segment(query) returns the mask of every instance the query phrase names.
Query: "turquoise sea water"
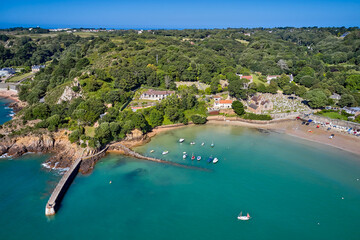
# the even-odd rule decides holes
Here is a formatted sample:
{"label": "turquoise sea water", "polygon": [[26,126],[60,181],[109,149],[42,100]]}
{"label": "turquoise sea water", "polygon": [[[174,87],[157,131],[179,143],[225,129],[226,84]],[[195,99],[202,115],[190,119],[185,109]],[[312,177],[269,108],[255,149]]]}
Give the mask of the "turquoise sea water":
{"label": "turquoise sea water", "polygon": [[[41,163],[46,159],[46,155],[26,155],[15,160],[0,159],[0,239],[200,239],[349,239],[360,240],[360,180],[360,162],[357,156],[319,144],[310,143],[277,133],[266,133],[245,128],[208,125],[188,127],[161,134],[146,145],[135,149],[147,155],[153,155],[164,159],[202,167],[211,171],[204,171],[182,168],[110,154],[99,162],[91,175],[86,176],[78,175],[66,195],[56,216],[49,218],[44,216],[45,205],[60,176],[57,172],[42,168]],[[203,156],[201,162],[182,159],[182,151]],[[240,221],[236,219],[240,211],[253,217],[250,221]],[[209,155],[220,158],[218,164],[209,164],[205,161]],[[181,144],[176,141],[182,137],[187,140]],[[164,156],[160,153],[167,149],[170,153]],[[213,149],[209,145],[213,140],[216,145]],[[190,145],[189,141],[195,141],[196,145]],[[205,146],[200,146],[200,142],[206,142]]]}
{"label": "turquoise sea water", "polygon": [[12,109],[10,109],[7,105],[12,101],[7,99],[1,98],[0,99],[0,125],[7,121],[11,120],[11,118],[10,114],[14,113],[13,112]]}

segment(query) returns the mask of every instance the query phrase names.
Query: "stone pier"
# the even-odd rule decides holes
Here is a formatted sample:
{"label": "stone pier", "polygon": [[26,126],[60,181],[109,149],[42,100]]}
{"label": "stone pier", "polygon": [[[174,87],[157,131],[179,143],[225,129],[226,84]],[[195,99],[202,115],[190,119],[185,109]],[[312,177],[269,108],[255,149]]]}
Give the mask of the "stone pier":
{"label": "stone pier", "polygon": [[49,216],[50,215],[54,215],[59,208],[60,206],[61,201],[65,194],[67,190],[76,176],[79,170],[80,165],[82,160],[82,158],[78,158],[72,165],[69,170],[65,173],[57,185],[52,194],[46,205],[45,211],[45,215]]}

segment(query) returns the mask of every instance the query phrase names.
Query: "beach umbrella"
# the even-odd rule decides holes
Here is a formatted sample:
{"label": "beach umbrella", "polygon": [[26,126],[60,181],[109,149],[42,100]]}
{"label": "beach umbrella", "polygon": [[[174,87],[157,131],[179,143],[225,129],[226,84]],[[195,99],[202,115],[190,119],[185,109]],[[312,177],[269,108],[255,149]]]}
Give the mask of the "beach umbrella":
{"label": "beach umbrella", "polygon": [[309,123],[313,121],[314,120],[310,119],[308,121]]}

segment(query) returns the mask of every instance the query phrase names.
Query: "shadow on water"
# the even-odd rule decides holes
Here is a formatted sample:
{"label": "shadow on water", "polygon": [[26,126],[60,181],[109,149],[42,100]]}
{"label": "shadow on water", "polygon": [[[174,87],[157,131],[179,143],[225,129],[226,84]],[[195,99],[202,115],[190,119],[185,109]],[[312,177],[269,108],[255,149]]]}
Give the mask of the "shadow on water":
{"label": "shadow on water", "polygon": [[124,175],[125,179],[130,180],[132,180],[136,178],[146,176],[148,174],[148,170],[143,168],[138,168]]}

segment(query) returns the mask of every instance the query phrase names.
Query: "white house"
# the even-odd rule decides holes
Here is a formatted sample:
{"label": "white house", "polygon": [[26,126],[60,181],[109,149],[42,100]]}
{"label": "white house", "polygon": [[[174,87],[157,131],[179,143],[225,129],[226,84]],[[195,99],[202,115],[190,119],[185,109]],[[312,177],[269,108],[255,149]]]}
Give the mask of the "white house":
{"label": "white house", "polygon": [[15,69],[11,68],[3,68],[1,69],[0,70],[0,77],[8,77],[16,72]]}
{"label": "white house", "polygon": [[175,93],[175,91],[163,91],[153,90],[151,89],[143,93],[140,97],[140,99],[149,100],[161,100],[165,98],[170,95]]}
{"label": "white house", "polygon": [[38,72],[42,69],[40,68],[45,68],[45,65],[35,65],[33,66],[32,67],[32,71],[33,73]]}
{"label": "white house", "polygon": [[233,101],[231,100],[217,100],[219,101],[215,101],[214,104],[214,109],[227,109],[232,108],[232,105]]}

